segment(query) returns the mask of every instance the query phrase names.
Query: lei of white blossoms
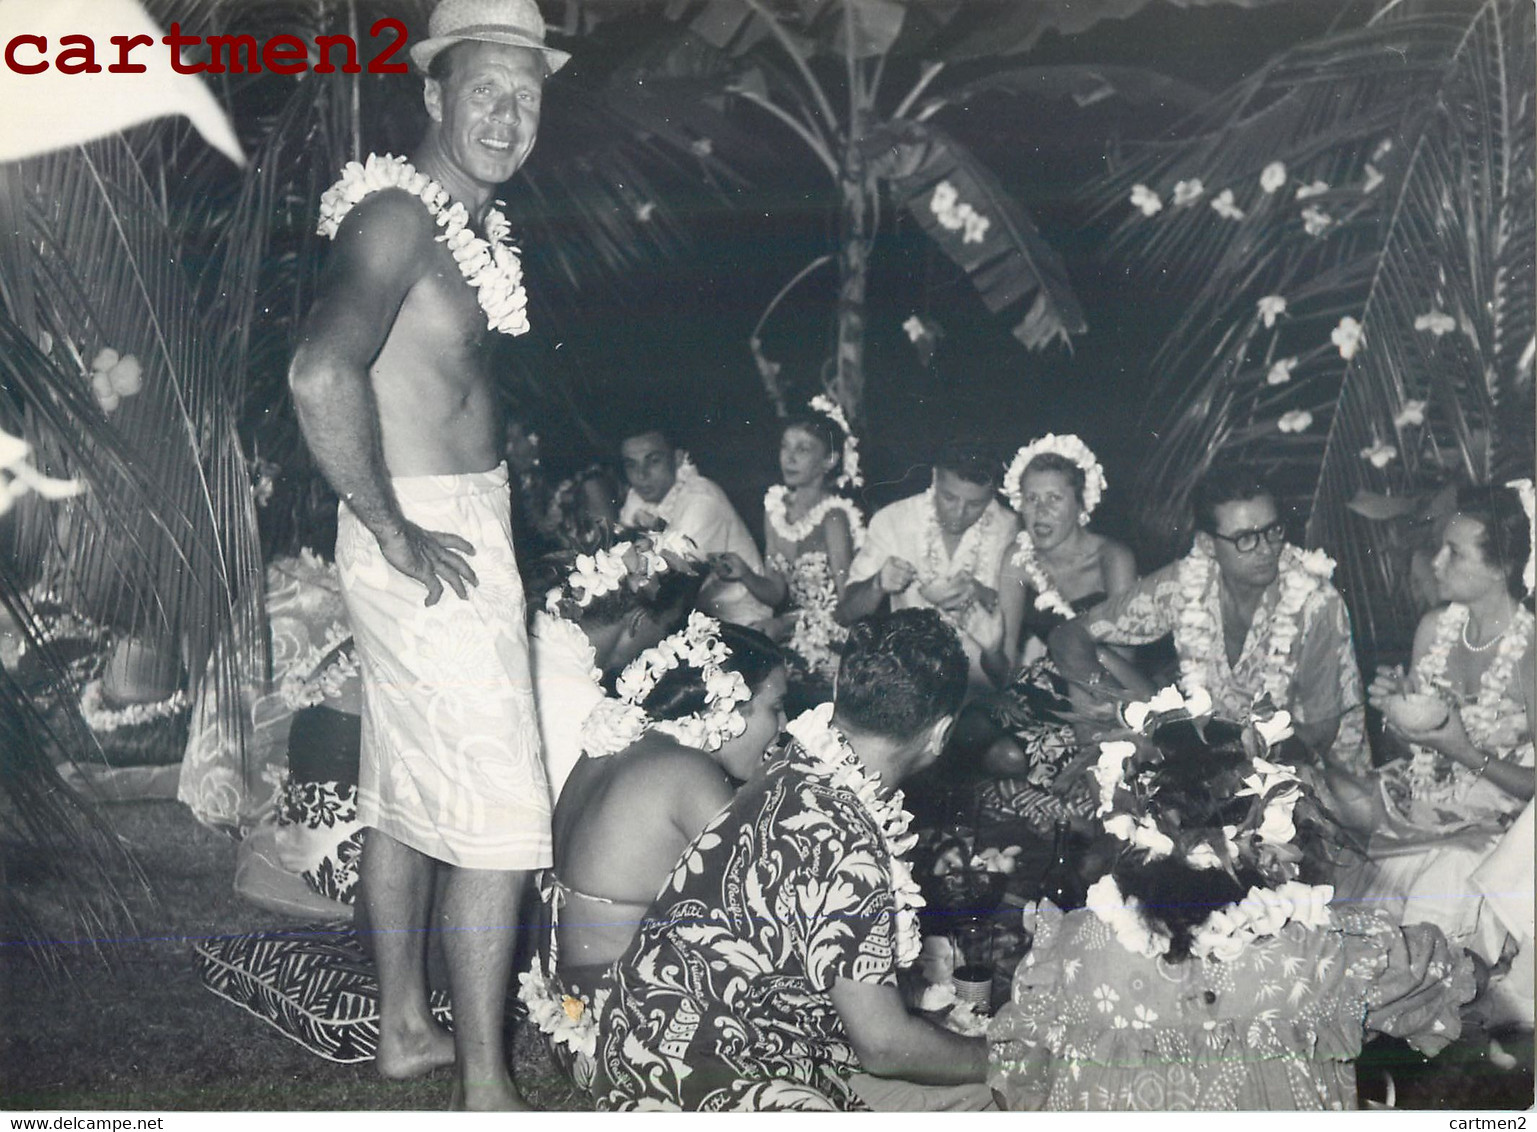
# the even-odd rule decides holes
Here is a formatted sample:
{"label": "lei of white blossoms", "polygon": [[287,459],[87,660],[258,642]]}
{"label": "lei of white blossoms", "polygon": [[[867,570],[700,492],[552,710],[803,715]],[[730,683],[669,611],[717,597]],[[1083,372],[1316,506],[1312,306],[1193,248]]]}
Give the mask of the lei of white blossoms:
{"label": "lei of white blossoms", "polygon": [[[1308,601],[1332,576],[1336,563],[1321,550],[1304,551],[1288,544],[1283,549],[1279,564],[1280,596],[1265,628],[1266,653],[1261,665],[1261,695],[1267,695],[1276,706],[1288,702],[1291,677],[1290,655],[1300,631],[1299,617]],[[1178,572],[1181,608],[1173,636],[1180,661],[1180,685],[1187,691],[1211,686],[1217,659],[1223,652],[1221,629],[1207,599],[1218,569],[1215,557],[1198,542],[1181,563]]]}
{"label": "lei of white blossoms", "polygon": [[845,438],[842,446],[840,475],[836,481],[837,486],[841,488],[862,486],[864,482],[861,472],[857,438],[842,408],[828,396],[820,394],[811,399],[808,408],[827,417],[842,431]]}
{"label": "lei of white blossoms", "polygon": [[706,751],[717,751],[724,742],[745,732],[746,721],[736,707],[751,700],[751,692],[742,674],[722,667],[731,653],[719,636],[720,621],[694,610],[683,630],[663,639],[658,645],[642,653],[623,670],[615,684],[620,701],[637,706],[654,690],[664,674],[682,664],[700,671],[705,688],[706,706],[702,712],[679,719],[652,723],[651,728],[675,738],[680,744]]}
{"label": "lei of white blossoms", "polygon": [[[1086,526],[1091,513],[1097,506],[1108,484],[1103,469],[1090,449],[1074,434],[1048,434],[1019,449],[1006,471],[1002,489],[1016,513],[1023,511],[1022,478],[1030,463],[1040,454],[1052,453],[1070,460],[1084,473],[1083,506],[1079,514],[1079,523]],[[1016,539],[1012,564],[1021,570],[1036,594],[1034,605],[1037,610],[1057,613],[1070,620],[1075,614],[1072,605],[1064,598],[1037,557],[1032,536],[1028,530],[1022,528]]]}
{"label": "lei of white blossoms", "polygon": [[619,589],[632,577],[644,581],[666,572],[670,567],[666,556],[670,554],[686,560],[695,557],[697,549],[692,539],[677,531],[662,531],[646,535],[644,539],[620,542],[591,554],[579,554],[564,585],[552,588],[546,595],[545,611],[559,617],[562,603],[568,599],[584,610],[595,600]]}
{"label": "lei of white blossoms", "polygon": [[[1524,607],[1519,605],[1493,660],[1480,679],[1476,700],[1460,707],[1460,715],[1469,739],[1481,749],[1502,747],[1499,731],[1500,711],[1537,622]],[[1478,780],[1479,773],[1427,747],[1414,745],[1406,776],[1414,796],[1429,801],[1460,801]],[[1464,633],[1470,612],[1467,606],[1453,601],[1439,614],[1434,640],[1414,668],[1416,684],[1422,690],[1445,689],[1445,674],[1451,650]]]}
{"label": "lei of white blossoms", "polygon": [[926,903],[904,855],[916,845],[917,835],[909,832],[913,817],[903,806],[903,792],[895,789],[888,798],[880,795],[880,775],[868,773],[843,735],[832,724],[833,704],[825,703],[806,712],[788,724],[786,730],[808,754],[817,770],[828,778],[833,786],[853,792],[879,831],[890,859],[891,881],[896,910],[896,958],[898,967],[908,967],[922,955],[922,941],[917,912]]}
{"label": "lei of white blossoms", "polygon": [[518,998],[527,1007],[529,1019],[554,1043],[566,1046],[575,1055],[589,1059],[596,1055],[597,1019],[608,997],[608,988],[602,988],[595,994],[596,1004],[589,1004],[585,998],[567,994],[557,978],[546,970],[543,958],[536,956],[529,970],[519,974]]}
{"label": "lei of white blossoms", "polygon": [[80,695],[79,706],[82,717],[92,731],[100,733],[112,732],[121,728],[140,725],[175,716],[190,708],[192,701],[185,690],[179,689],[169,697],[160,701],[130,705],[120,709],[113,709],[106,706],[103,692],[102,681],[98,679],[85,683]]}
{"label": "lei of white blossoms", "polygon": [[[1275,887],[1253,886],[1243,900],[1214,911],[1193,933],[1191,955],[1232,961],[1250,941],[1275,934],[1289,921],[1314,926],[1325,923],[1333,886],[1310,886],[1297,881],[1289,864],[1290,877]],[[1220,829],[1220,850],[1215,837],[1204,838],[1185,848],[1184,863],[1195,869],[1225,868],[1240,855],[1240,837],[1279,849],[1282,860],[1296,854],[1294,811],[1303,791],[1294,768],[1255,755],[1250,761],[1252,769],[1234,797],[1252,796],[1262,801],[1257,814],[1240,826],[1227,824]],[[1145,809],[1145,801],[1127,776],[1127,767],[1138,748],[1131,740],[1102,741],[1099,760],[1091,770],[1100,787],[1098,814],[1106,831],[1142,851],[1149,863],[1175,854],[1177,843]],[[1107,874],[1089,890],[1088,904],[1127,949],[1153,959],[1166,953],[1171,942],[1167,934],[1148,925],[1136,898],[1123,895],[1113,877]],[[1170,717],[1198,719],[1211,713],[1212,701],[1205,689],[1196,689],[1187,697],[1169,686],[1147,702],[1129,705],[1122,714],[1134,730],[1146,733]],[[1291,717],[1283,710],[1249,721],[1269,749],[1292,734]]]}
{"label": "lei of white blossoms", "polygon": [[343,168],[340,179],[322,196],[317,233],[334,239],[347,212],[373,192],[397,188],[419,198],[442,231],[436,240],[446,243],[467,283],[476,288],[478,302],[487,317],[488,329],[510,335],[519,336],[529,330],[526,292],[522,284],[522,269],[517,250],[508,241],[512,226],[497,208],[488,209],[484,223],[486,238],[480,238],[469,228],[470,216],[462,202],[449,203],[450,196],[440,183],[417,171],[409,161],[392,155],[369,154],[365,163],[350,162]]}
{"label": "lei of white blossoms", "polygon": [[[351,632],[342,624],[334,623],[328,627],[321,645],[311,647],[290,666],[280,682],[279,693],[284,704],[295,711],[323,703],[326,699],[338,697],[344,684],[359,673]],[[327,657],[331,657],[331,662],[315,671]]]}
{"label": "lei of white blossoms", "polygon": [[[919,565],[920,580],[927,585],[939,580],[942,537],[938,516],[935,486],[931,485],[925,494],[926,506],[922,561]],[[993,522],[994,516],[990,507],[963,533],[956,552],[963,562],[954,572],[975,578],[980,564],[981,550]],[[959,625],[971,607],[969,603],[959,611],[937,610],[943,618],[953,625]]]}
{"label": "lei of white blossoms", "polygon": [[782,484],[775,484],[767,490],[764,500],[765,517],[769,525],[781,538],[792,544],[798,544],[812,534],[831,511],[842,511],[848,519],[853,546],[856,550],[862,545],[865,535],[865,525],[858,506],[843,496],[827,495],[795,523],[788,522],[787,511],[789,488]]}
{"label": "lei of white blossoms", "polygon": [[1093,453],[1080,438],[1072,434],[1047,434],[1019,449],[1007,469],[1003,481],[1003,491],[1015,511],[1021,511],[1023,502],[1021,487],[1023,476],[1030,463],[1039,455],[1051,453],[1072,461],[1084,473],[1083,505],[1080,515],[1080,523],[1087,524],[1089,515],[1095,510],[1108,484],[1102,467]]}

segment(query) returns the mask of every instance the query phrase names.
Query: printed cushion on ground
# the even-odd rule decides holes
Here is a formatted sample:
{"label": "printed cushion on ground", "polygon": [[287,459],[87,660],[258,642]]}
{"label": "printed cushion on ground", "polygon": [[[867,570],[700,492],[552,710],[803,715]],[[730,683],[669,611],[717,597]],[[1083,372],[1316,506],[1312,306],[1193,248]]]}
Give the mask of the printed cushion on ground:
{"label": "printed cushion on ground", "polygon": [[[312,924],[282,930],[211,939],[195,946],[203,983],[212,993],[247,1010],[314,1054],[336,1063],[355,1063],[374,1059],[378,1036],[378,988],[375,967],[363,951],[350,925]],[[445,1026],[452,1022],[448,995],[434,991],[431,1000],[432,1014]]]}

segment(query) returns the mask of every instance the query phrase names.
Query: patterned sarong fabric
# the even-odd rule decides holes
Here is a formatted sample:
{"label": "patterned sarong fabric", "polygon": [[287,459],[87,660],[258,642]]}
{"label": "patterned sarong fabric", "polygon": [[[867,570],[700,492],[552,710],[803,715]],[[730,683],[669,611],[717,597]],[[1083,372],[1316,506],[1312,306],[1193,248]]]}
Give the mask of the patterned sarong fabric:
{"label": "patterned sarong fabric", "polygon": [[476,547],[469,561],[480,582],[463,601],[447,588],[437,605],[424,607],[425,588],[387,564],[373,535],[342,505],[339,514],[336,559],[363,675],[363,723],[358,799],[359,821],[433,858],[466,869],[524,870],[551,865],[550,794],[540,750],[529,664],[524,597],[512,546],[510,497],[506,467],[487,472],[398,478],[392,482],[405,518],[426,530],[456,534]]}

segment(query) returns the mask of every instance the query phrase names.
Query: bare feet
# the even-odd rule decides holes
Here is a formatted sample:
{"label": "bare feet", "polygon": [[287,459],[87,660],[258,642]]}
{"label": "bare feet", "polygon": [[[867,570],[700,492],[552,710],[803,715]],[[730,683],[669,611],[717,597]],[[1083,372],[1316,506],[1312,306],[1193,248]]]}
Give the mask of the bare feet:
{"label": "bare feet", "polygon": [[508,1077],[498,1080],[473,1082],[468,1084],[461,1078],[455,1080],[450,1099],[450,1111],[526,1111],[532,1109]]}
{"label": "bare feet", "polygon": [[376,1068],[382,1077],[399,1080],[419,1077],[439,1068],[453,1064],[455,1060],[455,1047],[453,1037],[435,1023],[423,1028],[402,1029],[381,1033],[376,1052]]}

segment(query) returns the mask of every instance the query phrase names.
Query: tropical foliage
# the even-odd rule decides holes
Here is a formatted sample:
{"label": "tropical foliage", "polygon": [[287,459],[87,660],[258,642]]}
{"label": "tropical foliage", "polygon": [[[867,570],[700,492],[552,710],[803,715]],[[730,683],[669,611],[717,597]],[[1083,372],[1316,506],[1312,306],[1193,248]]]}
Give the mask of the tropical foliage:
{"label": "tropical foliage", "polygon": [[1498,482],[1533,471],[1534,172],[1537,168],[1532,6],[1519,0],[1390,2],[1363,25],[1286,52],[1190,117],[1169,141],[1149,148],[1115,174],[1106,202],[1125,216],[1116,237],[1153,279],[1194,282],[1197,293],[1156,357],[1147,426],[1159,439],[1143,485],[1142,511],[1150,532],[1179,534],[1194,480],[1217,459],[1241,458],[1265,466],[1306,520],[1306,541],[1335,555],[1360,633],[1381,647],[1404,644],[1416,614],[1408,593],[1409,549],[1393,525],[1364,520],[1412,511],[1415,494],[1449,483]]}
{"label": "tropical foliage", "polygon": [[[809,155],[832,183],[837,217],[835,244],[795,275],[766,311],[811,272],[835,263],[838,276],[835,345],[822,384],[853,419],[859,419],[865,388],[866,295],[871,254],[886,204],[912,218],[974,285],[989,310],[1014,318],[1013,336],[1033,350],[1083,332],[1087,324],[1060,257],[1041,235],[1027,208],[944,123],[949,113],[982,94],[1076,99],[1081,106],[1114,95],[1188,103],[1192,92],[1181,83],[1130,68],[1016,65],[1011,57],[1029,50],[1048,31],[1070,34],[1138,11],[1147,0],[1102,0],[1016,4],[921,3],[908,0],[678,0],[666,12],[690,34],[657,65],[666,75],[696,79],[704,90],[753,106],[779,124],[790,147]],[[764,355],[756,332],[751,345],[767,391],[782,410],[786,389],[777,363]],[[610,6],[571,1],[589,14]]]}

